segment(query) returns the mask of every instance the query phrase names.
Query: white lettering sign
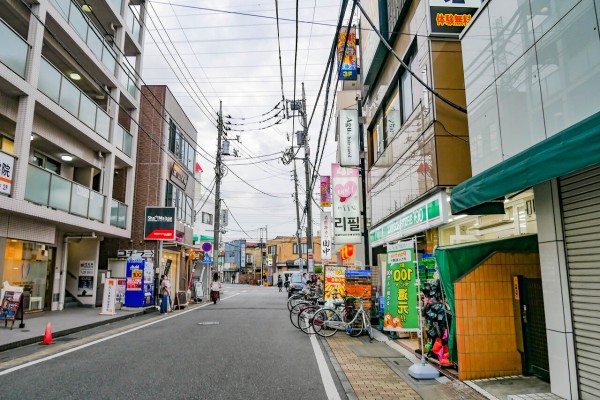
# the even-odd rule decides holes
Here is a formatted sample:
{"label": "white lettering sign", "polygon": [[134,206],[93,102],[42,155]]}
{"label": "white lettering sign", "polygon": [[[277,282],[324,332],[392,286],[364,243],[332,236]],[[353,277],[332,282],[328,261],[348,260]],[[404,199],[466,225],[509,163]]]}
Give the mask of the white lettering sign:
{"label": "white lettering sign", "polygon": [[339,128],[340,134],[340,164],[343,166],[358,166],[360,162],[359,146],[358,111],[356,110],[340,110]]}

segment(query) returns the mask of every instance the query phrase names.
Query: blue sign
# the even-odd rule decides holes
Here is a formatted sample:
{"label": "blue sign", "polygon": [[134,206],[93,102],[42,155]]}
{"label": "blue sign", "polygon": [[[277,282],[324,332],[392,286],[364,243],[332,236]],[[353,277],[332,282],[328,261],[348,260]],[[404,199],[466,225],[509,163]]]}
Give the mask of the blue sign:
{"label": "blue sign", "polygon": [[145,296],[143,288],[144,277],[145,261],[141,259],[136,259],[128,258],[126,266],[126,281],[125,302],[125,306],[130,307],[141,307],[145,305]]}
{"label": "blue sign", "polygon": [[371,271],[369,270],[346,270],[345,274],[347,278],[348,277],[370,277],[371,275]]}
{"label": "blue sign", "polygon": [[204,257],[202,261],[201,260],[201,264],[212,264],[212,259],[209,253],[204,253]]}

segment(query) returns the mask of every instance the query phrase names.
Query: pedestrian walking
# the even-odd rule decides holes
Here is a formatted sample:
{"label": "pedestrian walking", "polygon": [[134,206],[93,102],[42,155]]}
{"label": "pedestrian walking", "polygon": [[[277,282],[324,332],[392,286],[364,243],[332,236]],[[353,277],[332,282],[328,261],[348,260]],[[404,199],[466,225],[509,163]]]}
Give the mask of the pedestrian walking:
{"label": "pedestrian walking", "polygon": [[286,291],[289,291],[289,286],[290,284],[289,279],[289,275],[286,274],[285,277],[285,281],[284,286],[286,289]]}
{"label": "pedestrian walking", "polygon": [[219,279],[219,275],[216,271],[213,275],[213,279],[211,285],[211,298],[215,305],[219,298],[220,292],[221,287],[222,289],[222,285]]}
{"label": "pedestrian walking", "polygon": [[277,285],[279,289],[279,292],[282,292],[283,283],[281,275],[279,275],[278,278]]}
{"label": "pedestrian walking", "polygon": [[263,274],[263,281],[262,283],[264,287],[267,283],[267,275],[265,274]]}

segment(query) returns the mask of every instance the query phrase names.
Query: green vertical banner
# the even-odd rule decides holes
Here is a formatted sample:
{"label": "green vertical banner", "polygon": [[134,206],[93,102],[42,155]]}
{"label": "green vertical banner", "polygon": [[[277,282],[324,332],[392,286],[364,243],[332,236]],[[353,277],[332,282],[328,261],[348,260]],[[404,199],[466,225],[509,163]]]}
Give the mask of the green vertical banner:
{"label": "green vertical banner", "polygon": [[385,292],[384,321],[383,328],[386,331],[401,332],[415,332],[419,331],[419,319],[417,307],[416,266],[415,244],[414,240],[410,240],[387,245],[387,263],[385,275]]}

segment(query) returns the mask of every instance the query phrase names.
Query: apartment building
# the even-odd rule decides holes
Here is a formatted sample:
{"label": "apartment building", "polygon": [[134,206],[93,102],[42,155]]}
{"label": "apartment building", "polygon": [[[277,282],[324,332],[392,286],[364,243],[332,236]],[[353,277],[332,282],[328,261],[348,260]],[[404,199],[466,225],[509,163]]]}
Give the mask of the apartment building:
{"label": "apartment building", "polygon": [[145,14],[143,1],[107,0],[64,0],[12,1],[0,2],[0,111],[0,162],[2,166],[2,181],[0,187],[0,278],[12,285],[24,287],[30,295],[26,310],[62,310],[66,297],[81,304],[92,305],[97,303],[97,289],[102,272],[108,266],[98,258],[105,238],[129,238],[131,233],[139,110],[140,99],[138,74],[140,70],[144,33],[142,28]]}

